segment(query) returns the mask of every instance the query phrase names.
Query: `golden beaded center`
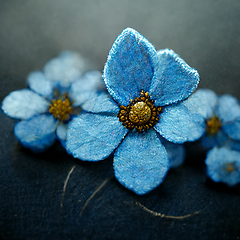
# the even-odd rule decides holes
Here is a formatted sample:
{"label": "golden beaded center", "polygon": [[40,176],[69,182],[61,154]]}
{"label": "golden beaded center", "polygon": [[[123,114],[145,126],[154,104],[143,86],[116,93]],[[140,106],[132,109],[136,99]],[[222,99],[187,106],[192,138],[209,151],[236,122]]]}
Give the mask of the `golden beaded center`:
{"label": "golden beaded center", "polygon": [[133,129],[135,128],[138,132],[142,132],[147,130],[151,128],[157,123],[159,119],[158,117],[161,112],[162,112],[162,108],[154,106],[154,101],[150,99],[149,93],[147,92],[141,91],[140,96],[135,99],[131,99],[131,101],[128,106],[120,106],[120,110],[118,114],[119,121],[128,129]]}
{"label": "golden beaded center", "polygon": [[236,170],[235,164],[233,163],[226,163],[226,170],[231,173],[232,172]]}
{"label": "golden beaded center", "polygon": [[148,122],[151,117],[151,110],[149,106],[144,102],[138,102],[131,106],[131,109],[129,113],[129,120],[134,123],[138,125],[142,125]]}
{"label": "golden beaded center", "polygon": [[67,98],[66,94],[63,99],[52,100],[49,109],[49,111],[55,118],[60,120],[61,121],[66,121],[70,119],[72,112],[73,114],[72,106],[71,108],[72,102]]}
{"label": "golden beaded center", "polygon": [[215,135],[220,129],[222,125],[221,126],[221,122],[219,118],[215,116],[211,118],[207,121],[206,127],[206,131],[211,135]]}

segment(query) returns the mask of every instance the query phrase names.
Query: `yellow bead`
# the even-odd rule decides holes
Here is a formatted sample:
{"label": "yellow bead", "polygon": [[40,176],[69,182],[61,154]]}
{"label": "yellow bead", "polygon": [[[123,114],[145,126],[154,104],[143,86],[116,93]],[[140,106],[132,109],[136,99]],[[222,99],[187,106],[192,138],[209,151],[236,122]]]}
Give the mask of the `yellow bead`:
{"label": "yellow bead", "polygon": [[220,130],[221,126],[221,122],[219,118],[215,116],[211,118],[207,121],[206,127],[206,131],[211,135],[214,135]]}
{"label": "yellow bead", "polygon": [[64,121],[68,120],[73,112],[72,107],[71,109],[71,104],[70,99],[66,98],[66,95],[64,100],[60,99],[56,100],[52,100],[51,105],[50,103],[49,111],[55,118],[61,120],[59,121]]}

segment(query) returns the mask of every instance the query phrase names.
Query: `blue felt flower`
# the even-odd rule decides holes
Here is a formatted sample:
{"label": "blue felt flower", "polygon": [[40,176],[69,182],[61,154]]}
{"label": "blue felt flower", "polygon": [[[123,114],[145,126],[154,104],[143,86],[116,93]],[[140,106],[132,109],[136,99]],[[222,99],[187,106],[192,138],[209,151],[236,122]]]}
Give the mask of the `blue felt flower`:
{"label": "blue felt flower", "polygon": [[214,148],[208,152],[205,162],[207,166],[207,173],[208,175],[213,181],[226,183],[227,185],[232,186],[238,183],[240,183],[240,152],[231,150],[227,148],[223,147],[221,148]]}
{"label": "blue felt flower", "polygon": [[74,114],[74,107],[80,106],[84,109],[88,110],[87,103],[88,97],[94,98],[93,94],[98,94],[97,91],[103,87],[101,73],[97,71],[91,71],[83,74],[86,68],[85,63],[81,56],[72,52],[62,52],[60,56],[48,62],[44,68],[44,72],[32,72],[28,77],[27,81],[30,89],[24,89],[12,92],[2,101],[2,109],[4,113],[13,118],[22,120],[15,125],[14,132],[16,136],[24,147],[28,148],[37,153],[42,152],[51,146],[57,137],[64,147],[65,146],[67,126]]}
{"label": "blue felt flower", "polygon": [[220,147],[226,145],[231,146],[229,145],[235,146],[239,145],[235,141],[240,141],[240,106],[238,100],[232,96],[228,94],[223,95],[219,97],[211,90],[207,89],[198,89],[188,100],[184,102],[184,105],[193,112],[198,112],[204,117],[205,121],[205,130],[204,134],[201,139],[202,146],[207,149],[210,149],[216,146]]}
{"label": "blue felt flower", "polygon": [[169,159],[165,148],[161,142],[159,135],[171,142],[180,143],[187,141],[193,141],[201,136],[205,127],[195,127],[203,124],[203,117],[198,114],[192,114],[180,101],[189,97],[196,88],[199,82],[199,76],[196,70],[190,67],[176,54],[171,50],[167,49],[156,52],[152,44],[135,30],[127,28],[118,36],[111,49],[105,66],[103,76],[111,99],[106,93],[93,100],[96,103],[92,105],[92,113],[84,113],[73,120],[70,125],[67,134],[67,149],[76,158],[86,161],[98,161],[106,158],[114,151],[114,166],[115,176],[122,185],[138,194],[145,194],[159,185],[163,180],[169,168]]}

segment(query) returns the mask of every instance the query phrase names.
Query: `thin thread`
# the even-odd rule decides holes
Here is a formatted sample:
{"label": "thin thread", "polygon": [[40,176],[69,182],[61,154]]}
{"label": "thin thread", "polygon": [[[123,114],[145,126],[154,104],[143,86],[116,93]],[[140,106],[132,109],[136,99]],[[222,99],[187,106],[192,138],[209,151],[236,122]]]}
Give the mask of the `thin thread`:
{"label": "thin thread", "polygon": [[109,177],[108,179],[104,180],[102,184],[97,188],[87,200],[84,205],[80,212],[79,217],[81,217],[83,212],[93,197],[107,184],[113,177],[114,176]]}
{"label": "thin thread", "polygon": [[147,208],[139,202],[136,201],[136,204],[143,208],[146,211],[152,214],[152,215],[164,218],[177,219],[179,220],[194,216],[195,215],[199,214],[199,211],[197,211],[191,214],[189,214],[182,216],[172,216],[159,213],[151,210]]}
{"label": "thin thread", "polygon": [[63,206],[63,203],[65,195],[67,184],[69,180],[70,176],[72,173],[75,167],[74,165],[69,172],[65,181],[63,189],[63,192],[61,204],[61,210]]}

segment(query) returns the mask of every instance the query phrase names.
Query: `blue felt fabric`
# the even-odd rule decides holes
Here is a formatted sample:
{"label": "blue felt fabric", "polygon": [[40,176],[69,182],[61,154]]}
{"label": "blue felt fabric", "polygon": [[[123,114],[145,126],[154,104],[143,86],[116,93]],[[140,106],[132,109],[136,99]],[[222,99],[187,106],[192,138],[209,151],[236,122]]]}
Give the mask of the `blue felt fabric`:
{"label": "blue felt fabric", "polygon": [[59,56],[48,61],[45,65],[43,70],[46,77],[50,80],[56,81],[59,85],[59,88],[67,89],[70,85],[70,84],[78,79],[89,67],[87,62],[80,54],[73,52],[67,51],[63,51]]}
{"label": "blue felt fabric", "polygon": [[87,101],[81,105],[82,109],[83,109],[89,112],[97,113],[101,113],[112,114],[117,115],[119,111],[119,107],[118,106],[106,92],[101,92],[95,93],[93,92],[89,94],[89,98],[88,101]]}
{"label": "blue felt fabric", "polygon": [[43,113],[48,111],[49,103],[47,100],[40,96],[36,93],[28,89],[21,89],[23,90],[14,91],[10,93],[7,97],[5,97],[2,103],[2,109],[5,114],[13,118],[22,119],[28,119],[34,116],[35,115]]}
{"label": "blue felt fabric", "polygon": [[82,160],[91,161],[98,161],[107,158],[117,147],[127,133],[128,131],[119,121],[117,117],[111,116],[105,116],[96,114],[84,113],[79,116],[73,119],[69,126],[67,133],[67,141],[66,145],[67,151],[71,152],[74,157]]}
{"label": "blue felt fabric", "polygon": [[[169,162],[166,150],[158,137],[158,133],[152,129],[137,134],[134,130],[130,130],[128,135],[126,135],[128,131],[122,124],[116,116],[119,110],[116,106],[123,105],[127,106],[130,102],[130,100],[140,96],[141,90],[148,91],[152,87],[152,94],[159,97],[158,93],[159,89],[163,89],[166,94],[162,99],[160,104],[168,104],[179,101],[188,97],[195,89],[199,81],[198,73],[187,65],[183,60],[178,57],[170,50],[165,51],[170,56],[164,56],[163,62],[162,54],[158,55],[152,44],[141,35],[133,29],[127,28],[118,36],[111,49],[106,63],[104,69],[103,77],[108,91],[111,96],[116,102],[112,101],[104,93],[94,95],[90,101],[85,103],[82,99],[77,100],[79,93],[75,94],[74,90],[70,88],[70,94],[75,95],[77,103],[84,103],[82,106],[85,110],[93,113],[85,113],[73,120],[68,129],[67,134],[67,151],[71,152],[74,157],[84,160],[93,161],[98,161],[107,157],[117,148],[114,158],[114,167],[116,176],[121,184],[139,194],[145,194],[160,184],[164,177],[169,167]],[[194,113],[192,115],[186,106],[177,104],[165,107],[159,117],[159,121],[154,128],[168,140],[177,143],[182,143],[186,141],[193,141],[199,138],[203,133],[205,129],[204,120],[200,114]],[[72,85],[73,88],[78,85],[80,90],[80,82]],[[170,82],[165,81],[165,74],[170,80]],[[171,156],[175,157],[175,155],[171,155],[173,148],[169,147]],[[174,91],[170,91],[170,85],[166,86],[169,82]],[[169,64],[168,72],[165,71]],[[161,72],[158,67],[162,67]]]}
{"label": "blue felt fabric", "polygon": [[160,137],[160,139],[165,148],[167,152],[171,168],[175,168],[183,164],[185,157],[185,149],[183,144],[176,144],[168,141],[162,137]]}
{"label": "blue felt fabric", "polygon": [[237,120],[229,124],[224,124],[222,127],[223,132],[225,132],[231,139],[236,140],[240,140],[240,118],[237,122]]}
{"label": "blue felt fabric", "polygon": [[43,73],[44,72],[36,71],[31,73],[30,73],[27,78],[28,85],[30,89],[31,89],[35,92],[41,96],[43,96],[49,99],[51,99],[53,98],[54,88],[56,87],[53,81],[48,80]]}
{"label": "blue felt fabric", "polygon": [[[66,139],[67,135],[68,123],[59,122],[57,126],[56,132],[56,136],[59,141],[64,148],[66,149]],[[69,151],[68,153],[70,154]]]}
{"label": "blue felt fabric", "polygon": [[164,138],[171,142],[178,143],[183,143],[187,141],[194,141],[200,138],[203,134],[205,130],[205,126],[203,117],[199,114],[193,114],[182,104],[178,104],[169,106],[163,108],[163,113],[160,114],[160,119],[158,123],[154,127]]}
{"label": "blue felt fabric", "polygon": [[230,149],[235,150],[240,152],[240,141],[233,140],[229,139],[229,142],[228,140],[227,145]]}
{"label": "blue felt fabric", "polygon": [[217,132],[216,135],[210,135],[207,133],[204,134],[201,139],[201,145],[206,149],[210,149],[216,146],[220,147],[221,146],[227,145],[229,140],[228,136],[225,134],[224,134],[221,130]]}
{"label": "blue felt fabric", "polygon": [[205,129],[205,133],[202,137],[201,142],[203,147],[207,149],[211,149],[215,146],[221,147],[220,146],[228,145],[228,143],[231,139],[236,140],[240,140],[240,106],[238,100],[234,97],[230,95],[226,94],[219,97],[212,91],[208,89],[198,89],[195,93],[190,96],[187,100],[182,103],[185,106],[193,113],[197,113],[197,112],[203,116],[205,120],[205,127],[209,119],[215,116],[217,116],[221,121],[222,126],[216,134],[217,135],[209,135]]}
{"label": "blue felt fabric", "polygon": [[158,69],[154,78],[153,79],[150,89],[150,94],[155,101],[156,105],[165,106],[185,99],[191,95],[193,91],[197,88],[199,81],[200,81],[198,72],[192,68],[172,50],[168,49],[161,50],[157,52],[159,60],[158,63]]}
{"label": "blue felt fabric", "polygon": [[218,105],[216,111],[216,115],[221,119],[223,123],[230,123],[238,119],[240,120],[240,106],[238,100],[234,97],[228,94],[226,94],[221,96],[220,95]]}
{"label": "blue felt fabric", "polygon": [[204,118],[205,119],[207,119],[214,116],[218,100],[216,93],[209,89],[199,89],[194,93],[186,100],[182,103],[193,113],[197,113],[201,114]]}
{"label": "blue felt fabric", "polygon": [[102,74],[98,71],[89,71],[82,76],[77,80],[71,84],[70,89],[69,87],[68,95],[74,102],[73,106],[79,106],[91,99],[89,95],[93,92],[104,91],[106,91],[106,88],[102,79]]}
{"label": "blue felt fabric", "polygon": [[163,180],[169,168],[169,164],[167,152],[157,136],[156,132],[152,129],[147,132],[143,134],[139,134],[134,131],[130,132],[123,141],[116,151],[114,155],[114,169],[115,175],[119,182],[124,186],[131,190],[140,195],[145,194],[153,189],[159,185]]}
{"label": "blue felt fabric", "polygon": [[103,76],[108,90],[110,95],[121,105],[129,105],[130,99],[138,97],[140,94],[141,90],[148,91],[153,77],[155,68],[157,67],[158,59],[156,51],[152,44],[140,34],[136,31],[130,28],[127,28],[120,34],[114,43],[109,53],[107,61],[104,70]]}
{"label": "blue felt fabric", "polygon": [[16,136],[23,146],[32,150],[33,152],[37,153],[45,151],[48,148],[54,143],[55,139],[55,134],[56,124],[57,122],[53,116],[48,114],[41,114],[43,115],[39,115],[27,120],[18,122],[15,126],[14,131],[14,132]]}
{"label": "blue felt fabric", "polygon": [[234,151],[228,149],[223,147],[224,148],[215,148],[209,151],[206,159],[205,162],[207,166],[207,173],[208,175],[213,181],[218,182],[223,182],[231,186],[236,185],[234,184],[240,183],[240,152]]}
{"label": "blue felt fabric", "polygon": [[57,124],[56,134],[58,138],[59,139],[63,141],[67,141],[66,140],[67,135],[68,123],[61,123],[59,122],[58,126]]}

